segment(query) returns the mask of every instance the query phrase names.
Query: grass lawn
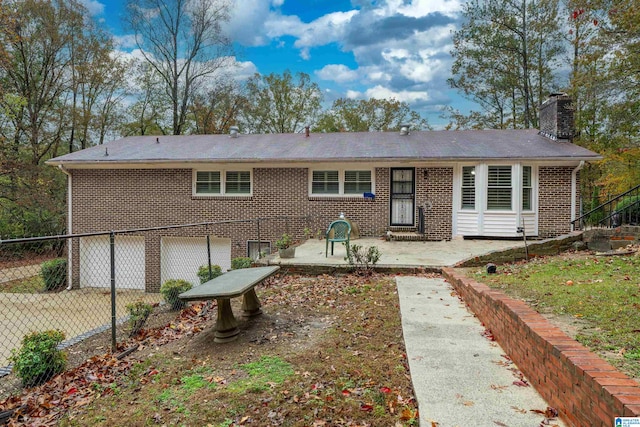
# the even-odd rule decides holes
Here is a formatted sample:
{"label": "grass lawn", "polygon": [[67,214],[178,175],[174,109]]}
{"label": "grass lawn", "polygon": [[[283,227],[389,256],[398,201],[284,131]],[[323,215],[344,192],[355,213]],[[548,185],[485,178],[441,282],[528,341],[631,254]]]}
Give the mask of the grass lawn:
{"label": "grass lawn", "polygon": [[[237,341],[223,344],[213,343],[213,328],[217,309],[203,310],[209,316],[204,324],[190,327],[194,318],[173,313],[174,319],[159,330],[148,332],[124,346],[139,343],[140,349],[120,361],[95,358],[95,363],[88,363],[58,379],[59,384],[30,392],[40,399],[52,392],[49,419],[62,426],[162,425],[209,426],[407,426],[418,425],[419,418],[406,359],[396,287],[393,278],[384,276],[365,278],[356,275],[308,277],[282,274],[257,287],[257,292],[263,305],[263,315],[250,319],[238,319],[241,332]],[[48,404],[44,402],[27,413],[38,418]],[[240,313],[240,298],[231,301],[235,312]],[[39,423],[44,419],[31,418],[23,421]]]}
{"label": "grass lawn", "polygon": [[0,292],[5,293],[39,293],[44,291],[44,282],[40,274],[29,278],[17,279],[6,282],[0,284]]}
{"label": "grass lawn", "polygon": [[597,256],[584,252],[553,257],[535,259],[529,262],[521,262],[498,267],[498,274],[489,275],[483,270],[469,269],[467,274],[491,287],[500,289],[511,296],[525,301],[580,342],[632,377],[640,380],[640,257],[639,252],[624,256]]}

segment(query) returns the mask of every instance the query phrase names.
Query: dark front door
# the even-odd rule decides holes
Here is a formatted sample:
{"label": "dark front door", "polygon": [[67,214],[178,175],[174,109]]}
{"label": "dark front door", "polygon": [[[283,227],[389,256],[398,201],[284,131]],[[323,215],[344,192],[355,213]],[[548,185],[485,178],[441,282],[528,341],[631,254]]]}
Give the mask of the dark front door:
{"label": "dark front door", "polygon": [[391,192],[390,196],[391,204],[391,226],[414,226],[415,204],[415,168],[391,168]]}

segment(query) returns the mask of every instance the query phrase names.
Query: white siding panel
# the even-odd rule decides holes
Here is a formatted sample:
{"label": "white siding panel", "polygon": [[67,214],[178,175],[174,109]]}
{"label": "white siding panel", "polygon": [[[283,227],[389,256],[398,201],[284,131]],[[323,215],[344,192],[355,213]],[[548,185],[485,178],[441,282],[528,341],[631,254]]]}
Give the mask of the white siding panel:
{"label": "white siding panel", "polygon": [[479,216],[477,212],[472,212],[458,211],[457,216],[457,234],[464,236],[476,236],[480,234],[479,223]]}
{"label": "white siding panel", "polygon": [[526,236],[537,236],[538,233],[536,217],[535,213],[522,213],[522,219],[524,222]]}
{"label": "white siding panel", "polygon": [[[199,279],[196,274],[199,267],[207,264],[207,246],[206,237],[199,237],[195,238],[185,237],[163,237],[161,241],[161,283],[171,279],[180,279],[185,280],[196,286],[200,284]],[[212,264],[220,266],[223,272],[231,269],[231,239],[210,238],[211,254],[211,260]]]}
{"label": "white siding panel", "polygon": [[[115,236],[115,284],[117,289],[145,289],[145,243],[143,237],[131,236]],[[110,244],[109,236],[93,236],[80,238],[80,288],[90,287],[111,288]]]}
{"label": "white siding panel", "polygon": [[517,229],[517,217],[515,213],[500,213],[486,212],[484,215],[484,229],[482,234],[485,236],[508,237],[518,236]]}

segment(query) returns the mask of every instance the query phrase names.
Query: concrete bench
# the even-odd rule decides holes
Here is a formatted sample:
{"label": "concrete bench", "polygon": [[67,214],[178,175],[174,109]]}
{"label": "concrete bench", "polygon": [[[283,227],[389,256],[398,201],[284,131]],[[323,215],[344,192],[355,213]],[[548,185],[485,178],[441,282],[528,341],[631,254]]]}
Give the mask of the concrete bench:
{"label": "concrete bench", "polygon": [[261,314],[260,303],[254,288],[259,283],[276,273],[278,266],[269,266],[234,270],[230,271],[178,295],[180,299],[187,301],[207,300],[216,299],[218,306],[218,312],[214,337],[214,342],[228,342],[236,339],[239,332],[236,319],[231,308],[230,299],[236,297],[243,296],[242,310],[245,316],[255,316]]}

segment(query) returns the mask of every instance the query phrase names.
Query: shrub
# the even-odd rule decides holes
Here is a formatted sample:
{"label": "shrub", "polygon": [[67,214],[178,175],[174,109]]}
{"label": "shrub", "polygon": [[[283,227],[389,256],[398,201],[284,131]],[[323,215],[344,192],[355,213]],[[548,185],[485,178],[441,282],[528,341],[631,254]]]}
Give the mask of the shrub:
{"label": "shrub", "polygon": [[361,273],[369,273],[372,268],[379,260],[382,254],[376,246],[366,247],[360,245],[354,244],[349,247],[347,258],[346,256],[345,258],[351,267],[357,268]]}
{"label": "shrub", "polygon": [[17,350],[13,349],[9,359],[13,364],[13,369],[17,376],[21,379],[24,386],[29,387],[41,384],[47,381],[57,374],[63,372],[66,366],[66,354],[56,348],[65,338],[64,332],[57,330],[48,330],[43,332],[33,332],[24,336],[21,348]]}
{"label": "shrub", "polygon": [[624,219],[624,223],[636,223],[640,215],[640,195],[635,195],[633,196],[626,196],[617,203],[615,207],[615,211],[620,213]]}
{"label": "shrub", "polygon": [[286,249],[290,247],[293,243],[293,241],[292,236],[286,233],[284,233],[280,239],[275,242],[275,245],[277,249]]}
{"label": "shrub", "polygon": [[210,280],[219,276],[223,273],[220,266],[211,264],[211,277],[209,274],[209,266],[207,265],[200,266],[197,272],[197,276],[198,276],[200,280],[200,285]]}
{"label": "shrub", "polygon": [[233,258],[231,261],[231,269],[234,270],[248,268],[250,268],[253,262],[251,258],[247,257],[236,257],[238,258]]}
{"label": "shrub", "polygon": [[144,326],[147,320],[153,309],[152,305],[143,301],[137,301],[137,302],[126,305],[126,308],[129,313],[129,324],[131,328],[130,336],[135,336]]}
{"label": "shrub", "polygon": [[47,261],[46,261],[41,264],[41,275],[43,279],[45,291],[54,291],[59,290],[66,286],[67,280],[67,260],[63,258],[59,258]]}
{"label": "shrub", "polygon": [[171,279],[173,280],[168,280],[161,285],[160,291],[163,296],[164,300],[168,303],[173,310],[178,310],[184,308],[186,304],[186,302],[178,298],[178,295],[182,293],[187,291],[192,288],[192,284],[184,280],[178,279]]}

